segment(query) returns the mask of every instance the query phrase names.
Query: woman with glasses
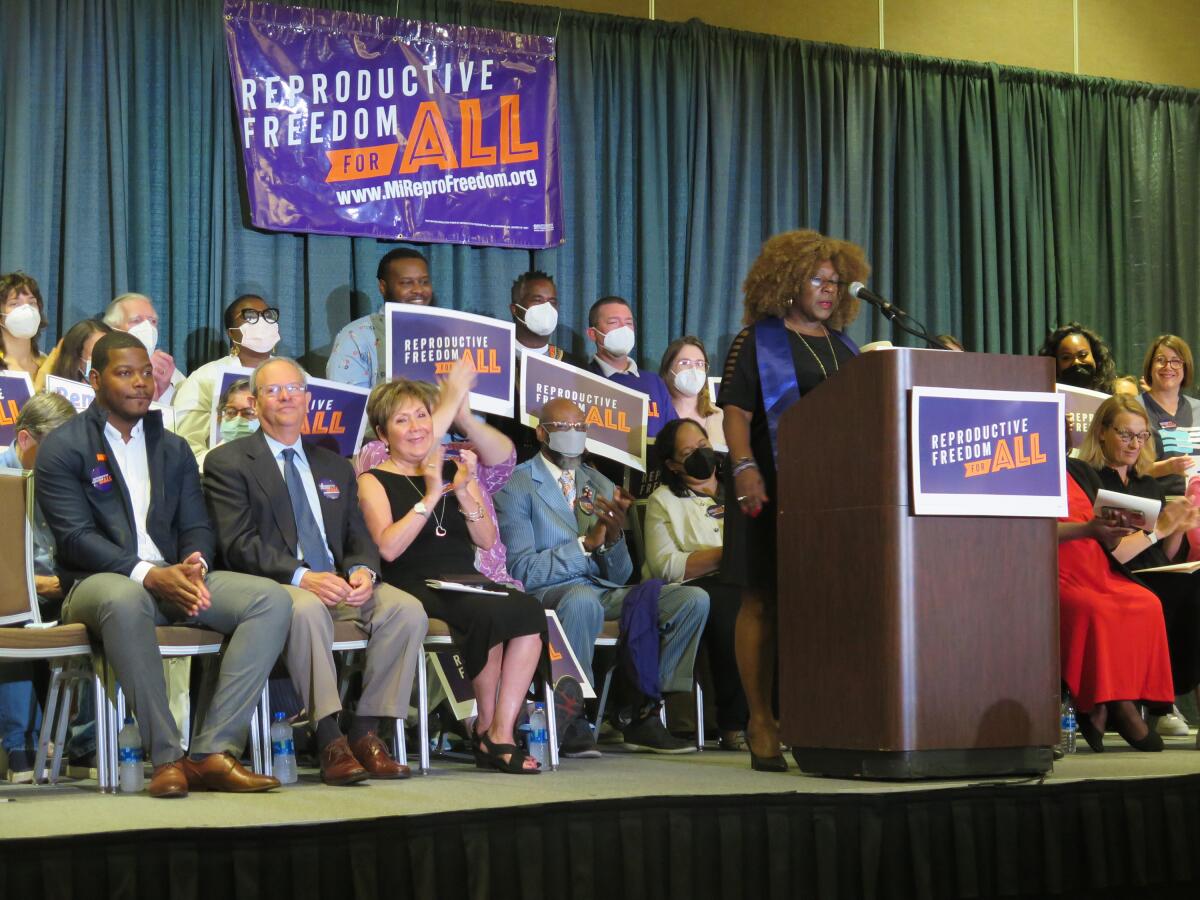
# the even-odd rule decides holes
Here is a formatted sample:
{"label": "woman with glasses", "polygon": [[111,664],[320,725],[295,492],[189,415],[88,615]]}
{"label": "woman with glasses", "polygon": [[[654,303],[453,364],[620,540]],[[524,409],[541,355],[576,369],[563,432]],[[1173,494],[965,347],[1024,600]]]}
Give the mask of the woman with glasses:
{"label": "woman with glasses", "polygon": [[[1150,472],[1154,461],[1152,435],[1144,407],[1131,397],[1113,396],[1099,405],[1077,459],[1069,459],[1069,516],[1059,524],[1060,632],[1063,678],[1076,699],[1081,730],[1093,750],[1101,752],[1105,726],[1113,726],[1136,750],[1161,750],[1162,740],[1133,709],[1136,701],[1148,702],[1152,714],[1168,714],[1175,695],[1195,690],[1200,681],[1200,579],[1189,574],[1138,571],[1170,564],[1182,555],[1186,531],[1200,524],[1200,512],[1183,499],[1167,501],[1163,488]],[[1121,528],[1092,517],[1096,494],[1102,489],[1158,501],[1163,505],[1152,530]],[[1169,656],[1169,678],[1165,676],[1158,646],[1159,622],[1164,620]],[[1158,599],[1160,608],[1147,610],[1145,587]]]}
{"label": "woman with glasses", "polygon": [[279,310],[269,306],[261,296],[247,294],[238,297],[228,305],[224,312],[224,324],[231,348],[228,355],[199,367],[179,387],[173,403],[177,414],[177,433],[186,439],[199,462],[209,448],[214,398],[224,375],[231,370],[246,369],[248,375],[256,366],[270,358],[280,339]]}
{"label": "woman with glasses", "polygon": [[668,388],[672,404],[679,418],[692,420],[702,425],[713,448],[720,451],[727,450],[723,428],[724,412],[713,404],[708,385],[709,362],[704,344],[698,337],[689,335],[676,339],[669,344],[661,360],[659,373]]}
{"label": "woman with glasses", "polygon": [[724,430],[730,454],[722,570],[724,579],[743,588],[736,629],[736,656],[749,708],[748,740],[752,767],[759,771],[786,772],[788,764],[780,752],[779,730],[772,702],[776,663],[776,432],[782,412],[823,381],[834,376],[858,353],[858,348],[842,331],[857,315],[860,302],[846,291],[848,283],[865,280],[870,270],[861,247],[807,229],[778,234],[766,242],[743,283],[745,328],[732,341],[717,401],[725,411]]}
{"label": "woman with glasses", "polygon": [[1200,452],[1200,433],[1194,430],[1200,427],[1200,401],[1182,394],[1182,389],[1191,387],[1193,372],[1193,356],[1187,343],[1175,334],[1163,334],[1150,345],[1143,364],[1142,376],[1149,389],[1141,394],[1141,402],[1145,408],[1154,437],[1154,448],[1157,459],[1152,474],[1161,479],[1166,494],[1181,495],[1185,492],[1187,478],[1194,472],[1192,456]]}
{"label": "woman with glasses", "polygon": [[[376,384],[367,403],[372,430],[387,446],[386,460],[358,478],[359,499],[366,525],[381,554],[383,580],[419,598],[429,616],[448,622],[475,694],[478,716],[473,725],[476,767],[516,775],[538,774],[539,763],[516,746],[516,720],[543,655],[547,618],[537,598],[490,580],[481,585],[488,593],[475,593],[430,587],[428,578],[462,582],[476,571],[478,553],[492,548],[499,539],[494,511],[485,494],[502,486],[516,457],[512,442],[498,430],[473,418],[467,402],[474,372],[459,365],[448,379],[440,397],[435,386],[402,378]],[[452,422],[467,430],[471,448],[446,446],[440,439]],[[494,468],[505,474],[497,484]]]}

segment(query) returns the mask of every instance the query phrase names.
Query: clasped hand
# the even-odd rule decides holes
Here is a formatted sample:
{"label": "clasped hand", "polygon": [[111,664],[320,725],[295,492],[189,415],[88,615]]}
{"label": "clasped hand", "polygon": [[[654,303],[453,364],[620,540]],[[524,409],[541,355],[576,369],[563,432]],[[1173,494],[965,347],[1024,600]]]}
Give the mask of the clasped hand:
{"label": "clasped hand", "polygon": [[321,602],[331,608],[343,604],[352,607],[361,607],[372,594],[374,583],[370,574],[366,569],[360,568],[354,571],[345,579],[332,572],[318,572],[308,571],[301,578],[299,587],[316,595]]}
{"label": "clasped hand", "polygon": [[204,581],[205,570],[200,552],[196,551],[180,563],[168,566],[155,566],[148,571],[143,581],[143,587],[158,599],[179,609],[187,617],[194,617],[211,606],[211,595]]}

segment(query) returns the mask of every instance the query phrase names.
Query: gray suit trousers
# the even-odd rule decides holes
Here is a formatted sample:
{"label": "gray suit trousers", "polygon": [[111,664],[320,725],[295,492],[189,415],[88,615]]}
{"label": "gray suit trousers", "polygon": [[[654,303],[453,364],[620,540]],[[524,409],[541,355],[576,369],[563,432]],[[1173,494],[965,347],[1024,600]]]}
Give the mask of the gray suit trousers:
{"label": "gray suit trousers", "polygon": [[172,606],[157,599],[131,578],[107,572],[90,576],[74,585],[63,607],[63,621],[84,624],[92,635],[98,638],[135,715],[147,755],[155,767],[182,757],[180,737],[169,706],[162,664],[154,629],[159,625],[195,624],[229,636],[221,661],[216,690],[200,729],[191,742],[191,752],[197,755],[227,751],[237,756],[245,746],[250,716],[287,637],[292,601],[281,586],[265,578],[212,570],[205,580],[211,595],[211,606],[195,617],[182,618]]}
{"label": "gray suit trousers", "polygon": [[357,707],[359,713],[366,716],[404,719],[407,713],[416,668],[428,628],[428,618],[421,603],[410,594],[383,583],[377,585],[372,598],[358,608],[341,605],[331,610],[312,592],[290,585],[284,587],[292,599],[293,610],[286,650],[286,661],[290,676],[313,723],[339,711],[341,707],[332,652],[335,620],[355,620],[368,641],[362,691]]}

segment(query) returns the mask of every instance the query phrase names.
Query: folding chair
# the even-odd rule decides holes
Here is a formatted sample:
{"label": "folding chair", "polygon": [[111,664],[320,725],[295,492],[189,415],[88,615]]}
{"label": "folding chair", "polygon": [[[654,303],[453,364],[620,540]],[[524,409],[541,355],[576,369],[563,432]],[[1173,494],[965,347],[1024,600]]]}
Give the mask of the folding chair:
{"label": "folding chair", "polygon": [[[417,676],[418,708],[420,744],[419,757],[419,771],[423,776],[431,772],[428,718],[428,688],[427,653],[453,649],[454,645],[448,624],[442,620],[431,618],[418,665]],[[551,772],[559,769],[559,754],[554,703],[554,691],[552,682],[548,678],[543,686],[547,719],[549,764]]]}
{"label": "folding chair", "polygon": [[[99,710],[103,689],[85,627],[78,624],[43,627],[34,581],[34,558],[31,519],[33,512],[32,473],[11,469],[0,469],[0,508],[25,511],[25,516],[0,516],[0,584],[9,585],[9,590],[0,592],[0,627],[0,641],[0,660],[46,660],[50,666],[51,678],[35,760],[34,777],[36,782],[57,782],[61,769],[73,691],[77,683],[90,683]],[[107,766],[101,766],[100,786],[102,792],[110,789]],[[54,750],[51,768],[46,773],[46,762],[53,734]],[[98,745],[98,756],[104,757],[108,744]],[[98,740],[104,731],[98,721]]]}

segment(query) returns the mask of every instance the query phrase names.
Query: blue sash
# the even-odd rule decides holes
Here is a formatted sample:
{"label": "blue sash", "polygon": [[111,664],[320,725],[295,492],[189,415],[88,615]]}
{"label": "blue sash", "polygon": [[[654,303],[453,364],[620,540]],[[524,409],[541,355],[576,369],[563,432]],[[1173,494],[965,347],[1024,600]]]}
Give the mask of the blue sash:
{"label": "blue sash", "polygon": [[[777,459],[778,451],[777,432],[780,419],[784,411],[800,399],[794,362],[787,335],[788,330],[781,318],[766,317],[754,325],[759,380],[768,424],[773,456]],[[856,356],[859,352],[858,346],[845,334],[831,329],[830,333],[835,336]]]}

